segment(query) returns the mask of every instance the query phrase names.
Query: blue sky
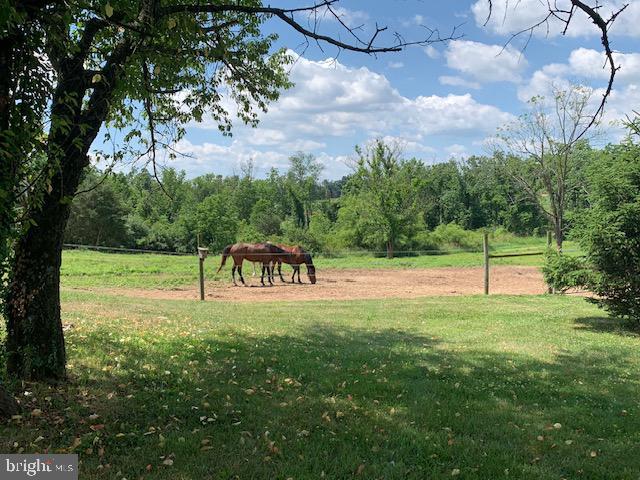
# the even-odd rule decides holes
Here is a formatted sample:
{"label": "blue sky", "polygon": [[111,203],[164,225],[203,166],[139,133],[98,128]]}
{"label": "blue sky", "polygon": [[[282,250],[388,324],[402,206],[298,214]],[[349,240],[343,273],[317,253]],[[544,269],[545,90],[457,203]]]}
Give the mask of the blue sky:
{"label": "blue sky", "polygon": [[[283,93],[279,101],[273,104],[256,130],[235,122],[233,138],[223,138],[211,122],[189,126],[186,137],[177,148],[193,157],[167,161],[165,165],[185,170],[190,178],[205,173],[230,174],[240,172],[240,163],[252,159],[256,175],[263,176],[272,166],[285,171],[288,156],[297,151],[315,154],[324,165],[324,178],[338,178],[350,171],[348,165],[356,144],[363,144],[377,137],[402,143],[406,157],[414,156],[430,163],[487,152],[486,141],[494,135],[498,127],[512,121],[526,110],[526,100],[537,94],[547,95],[552,86],[576,82],[593,87],[595,99],[606,82],[606,71],[602,69],[598,31],[582,16],[576,18],[566,37],[561,35],[559,23],[537,31],[524,51],[525,37],[516,38],[506,49],[502,49],[512,33],[532,24],[546,12],[546,0],[511,1],[495,0],[492,20],[484,27],[487,1],[342,0],[337,8],[344,22],[351,26],[366,25],[360,33],[364,38],[376,22],[402,34],[408,41],[426,37],[425,25],[447,36],[456,25],[459,39],[426,47],[411,47],[402,52],[372,56],[341,51],[326,45],[323,52],[313,44],[304,49],[301,36],[279,21],[270,20],[264,30],[280,34],[279,46],[285,46],[300,56],[290,71],[295,87]],[[611,33],[613,48],[618,52],[616,60],[622,67],[603,122],[608,138],[616,140],[623,130],[608,123],[640,107],[640,51],[638,45],[640,14],[640,0],[631,0],[629,8],[619,18]],[[348,34],[328,16],[319,22],[321,31],[348,39]],[[620,5],[618,0],[602,2],[603,15]],[[273,6],[300,6],[302,2],[272,1]],[[393,42],[391,34],[380,39]]]}

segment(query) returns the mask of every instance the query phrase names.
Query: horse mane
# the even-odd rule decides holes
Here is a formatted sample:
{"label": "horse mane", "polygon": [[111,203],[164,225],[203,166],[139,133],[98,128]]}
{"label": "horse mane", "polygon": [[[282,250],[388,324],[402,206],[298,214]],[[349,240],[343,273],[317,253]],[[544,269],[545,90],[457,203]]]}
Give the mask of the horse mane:
{"label": "horse mane", "polygon": [[308,265],[313,265],[311,254],[303,250],[302,250],[304,257],[305,263]]}

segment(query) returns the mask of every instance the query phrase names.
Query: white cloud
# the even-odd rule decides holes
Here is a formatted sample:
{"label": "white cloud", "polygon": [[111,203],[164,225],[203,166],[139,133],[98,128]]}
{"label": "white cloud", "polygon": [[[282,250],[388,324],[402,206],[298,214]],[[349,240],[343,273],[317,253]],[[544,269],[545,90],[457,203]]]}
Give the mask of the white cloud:
{"label": "white cloud", "polygon": [[417,14],[412,17],[401,22],[401,25],[406,28],[408,27],[415,26],[423,26],[427,22],[426,17],[420,14]]}
{"label": "white cloud", "polygon": [[[518,91],[518,96],[521,101],[526,101],[535,95],[549,96],[552,84],[564,88],[568,87],[571,83],[588,83],[594,80],[600,82],[603,86],[609,77],[608,67],[605,63],[604,53],[591,49],[579,48],[572,51],[569,55],[567,63],[563,64],[556,63],[545,65],[534,73],[527,84],[521,86]],[[640,53],[615,53],[614,58],[616,65],[620,66],[615,79],[615,87],[618,88],[636,85],[640,83]]]}
{"label": "white cloud", "polygon": [[402,62],[397,62],[391,61],[387,64],[389,68],[395,69],[399,69],[404,67],[404,63]]}
{"label": "white cloud", "polygon": [[413,115],[408,118],[409,123],[414,125],[419,131],[426,135],[447,134],[455,135],[471,134],[481,132],[487,133],[495,131],[496,127],[514,119],[511,114],[503,112],[496,107],[476,102],[470,94],[460,95],[450,95],[443,97],[434,95],[426,97],[421,95],[412,102]]}
{"label": "white cloud", "polygon": [[[591,49],[581,48],[572,51],[569,57],[568,65],[570,72],[574,75],[592,79],[603,80],[607,80],[610,74],[608,66],[605,62],[605,57],[604,53]],[[617,84],[640,83],[640,53],[614,53],[614,60],[617,66],[621,66],[615,77]]]}
{"label": "white cloud", "polygon": [[466,147],[462,145],[458,144],[453,144],[445,148],[445,152],[449,155],[450,158],[457,159],[464,159],[470,156]]}
{"label": "white cloud", "polygon": [[[301,150],[320,155],[325,154],[327,159],[351,154],[353,146],[371,138],[389,136],[407,140],[407,150],[414,154],[434,152],[428,144],[433,136],[441,135],[473,138],[485,136],[513,117],[498,108],[477,102],[470,94],[439,96],[435,95],[410,98],[402,95],[392,86],[387,78],[364,67],[352,68],[335,61],[313,61],[300,57],[292,68],[291,79],[296,86],[283,92],[279,101],[271,105],[268,113],[260,115],[260,125],[254,129],[236,124],[232,143],[228,146],[185,144],[194,155],[223,163],[226,171],[241,159],[255,158],[260,168],[271,162],[278,166],[286,165],[286,160],[291,153]],[[204,131],[217,129],[217,125],[210,120],[202,124],[190,125]],[[327,160],[328,167],[338,170],[325,172],[332,177],[342,170],[334,160]]]}
{"label": "white cloud", "polygon": [[330,11],[328,7],[319,8],[316,12],[311,12],[309,16],[309,21],[313,22],[316,19],[338,22],[338,19],[348,27],[352,28],[357,27],[368,21],[370,17],[367,12],[348,9],[341,6],[333,5]]}
{"label": "white cloud", "polygon": [[[528,29],[544,20],[549,13],[546,1],[536,0],[520,0],[516,1],[502,0],[494,1],[490,18],[489,16],[489,0],[477,0],[471,8],[477,25],[482,26],[487,22],[486,28],[495,33],[502,35],[510,35]],[[640,2],[636,1],[628,2],[621,0],[599,2],[599,13],[607,20],[612,13],[620,9],[626,3],[630,4],[616,20],[611,29],[611,33],[636,37],[640,36],[640,30],[636,27],[640,21]],[[577,10],[565,35],[573,37],[601,35],[599,31],[583,12]],[[554,37],[562,34],[565,24],[552,16],[548,22],[535,29],[534,34],[540,37]],[[557,8],[566,11],[571,9],[570,0],[557,0]]]}
{"label": "white cloud", "polygon": [[450,42],[445,52],[445,58],[449,67],[472,77],[481,82],[496,82],[500,81],[515,82],[521,82],[521,74],[528,64],[522,53],[511,47],[505,47],[498,45],[491,45],[472,41],[457,40]]}
{"label": "white cloud", "polygon": [[440,57],[441,53],[432,45],[428,45],[423,48],[423,49],[427,56],[432,59],[436,59]]}
{"label": "white cloud", "polygon": [[[518,98],[524,102],[529,100],[534,96],[541,96],[547,99],[552,99],[554,89],[567,90],[573,85],[596,86],[593,90],[590,100],[590,112],[595,112],[599,106],[609,77],[609,70],[601,68],[604,64],[604,55],[599,51],[583,48],[579,48],[572,51],[569,55],[566,63],[555,63],[546,65],[535,72],[527,83],[520,86],[518,90]],[[619,141],[626,133],[621,121],[628,115],[632,114],[633,109],[640,105],[640,53],[615,53],[615,60],[620,69],[617,74],[613,89],[605,107],[604,114],[600,122],[601,130],[600,140],[607,141]]]}
{"label": "white cloud", "polygon": [[442,85],[446,85],[474,89],[479,89],[482,87],[479,83],[466,80],[464,78],[457,76],[440,76],[439,81]]}

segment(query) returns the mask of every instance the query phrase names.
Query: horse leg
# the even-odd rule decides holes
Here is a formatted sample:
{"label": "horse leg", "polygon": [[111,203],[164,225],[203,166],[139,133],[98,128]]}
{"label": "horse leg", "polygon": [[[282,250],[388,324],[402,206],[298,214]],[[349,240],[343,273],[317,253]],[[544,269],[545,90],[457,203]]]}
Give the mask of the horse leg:
{"label": "horse leg", "polygon": [[272,265],[271,261],[267,263],[267,269],[268,279],[270,284],[273,284],[273,272]]}
{"label": "horse leg", "polygon": [[270,286],[273,286],[273,284],[272,280],[273,274],[270,260],[269,262],[266,263],[267,275]]}
{"label": "horse leg", "polygon": [[236,266],[235,263],[232,267],[232,278],[234,286],[238,286],[237,285],[235,277]]}
{"label": "horse leg", "polygon": [[246,284],[242,274],[242,265],[241,265],[237,267],[238,273],[240,277],[241,283],[242,281],[243,286],[246,286]]}
{"label": "horse leg", "polygon": [[301,282],[300,273],[300,265],[298,265],[297,264],[296,269],[298,276],[298,283],[301,284],[304,282]]}
{"label": "horse leg", "polygon": [[262,286],[265,286],[264,279],[265,269],[265,265],[263,264],[262,266],[261,281]]}
{"label": "horse leg", "polygon": [[284,282],[285,284],[285,280],[282,274],[281,268],[282,264],[282,261],[278,261],[277,265],[278,269],[279,276],[283,284]]}

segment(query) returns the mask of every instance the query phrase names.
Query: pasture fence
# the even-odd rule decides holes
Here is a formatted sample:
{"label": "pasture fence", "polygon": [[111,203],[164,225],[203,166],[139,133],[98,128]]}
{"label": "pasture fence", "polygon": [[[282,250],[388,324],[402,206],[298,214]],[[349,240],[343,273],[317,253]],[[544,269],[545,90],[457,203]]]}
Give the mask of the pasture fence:
{"label": "pasture fence", "polygon": [[[547,237],[546,245],[542,242],[538,245],[529,245],[518,251],[503,250],[499,245],[497,249],[492,249],[489,234],[483,234],[482,249],[474,248],[424,249],[402,250],[395,251],[394,255],[399,258],[423,256],[442,256],[466,253],[482,254],[483,276],[483,293],[488,296],[490,292],[491,270],[491,263],[493,259],[498,259],[537,256],[542,256],[551,248],[552,240],[550,232]],[[63,244],[64,249],[69,249],[134,254],[152,254],[182,256],[193,256],[195,252],[184,252],[161,250],[128,248],[122,247],[112,247],[96,245],[70,244]],[[309,252],[315,256],[334,258],[383,257],[387,254],[387,250],[335,250],[328,252]],[[199,268],[200,299],[204,300],[205,296],[204,269],[204,261],[209,251],[205,248],[199,246],[196,254],[198,258]],[[565,252],[574,252],[578,250],[565,250]]]}

